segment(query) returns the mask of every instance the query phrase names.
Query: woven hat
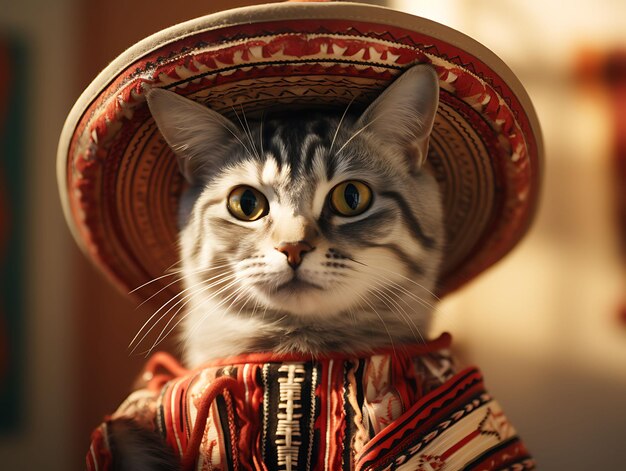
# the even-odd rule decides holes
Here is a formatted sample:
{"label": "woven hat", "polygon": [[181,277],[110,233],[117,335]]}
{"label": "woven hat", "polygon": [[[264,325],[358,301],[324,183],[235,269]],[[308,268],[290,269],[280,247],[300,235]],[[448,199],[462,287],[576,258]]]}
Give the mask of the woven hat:
{"label": "woven hat", "polygon": [[[403,71],[418,63],[431,63],[440,80],[440,104],[431,138],[427,166],[440,184],[444,202],[448,244],[437,294],[444,295],[468,281],[503,257],[518,242],[528,228],[537,204],[542,153],[539,125],[528,95],[510,69],[488,49],[461,33],[428,20],[380,7],[349,3],[276,3],[237,9],[206,16],[168,28],[132,46],[100,73],[78,100],[65,123],[58,150],[58,178],[66,219],[82,250],[126,293],[162,275],[177,262],[177,200],[185,184],[173,155],[158,130],[145,102],[146,92],[155,87],[173,90],[232,118],[235,110],[248,116],[274,109],[320,106],[343,110],[349,102],[366,107]],[[155,301],[166,299],[180,288],[165,277],[135,292],[145,300],[161,290]]]}

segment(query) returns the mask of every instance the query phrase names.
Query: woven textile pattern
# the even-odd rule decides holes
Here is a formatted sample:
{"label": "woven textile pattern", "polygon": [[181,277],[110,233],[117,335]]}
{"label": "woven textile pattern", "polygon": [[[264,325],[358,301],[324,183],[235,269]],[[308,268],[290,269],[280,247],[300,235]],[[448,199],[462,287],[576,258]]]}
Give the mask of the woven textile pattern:
{"label": "woven textile pattern", "polygon": [[[165,441],[185,462],[191,456],[192,470],[217,470],[375,470],[534,470],[534,462],[497,402],[484,390],[481,373],[474,367],[455,373],[447,350],[440,348],[445,339],[441,339],[421,347],[419,354],[412,351],[385,352],[371,356],[350,358],[331,357],[319,360],[290,358],[280,361],[271,355],[249,355],[230,362],[178,374],[160,374],[157,387],[154,383],[131,394],[112,417],[132,417],[146,428],[159,431]],[[87,470],[108,470],[111,457],[107,445],[107,422],[94,431],[92,445],[87,457]],[[234,386],[224,387],[209,405],[208,416],[199,423],[200,405],[214,383],[225,378]],[[198,449],[189,450],[194,433],[202,435]]]}

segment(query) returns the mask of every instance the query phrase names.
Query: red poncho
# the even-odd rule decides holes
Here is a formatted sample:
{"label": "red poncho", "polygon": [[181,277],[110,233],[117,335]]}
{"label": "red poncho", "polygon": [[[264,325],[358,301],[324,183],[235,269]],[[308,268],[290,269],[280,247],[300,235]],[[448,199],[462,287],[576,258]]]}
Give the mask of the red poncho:
{"label": "red poncho", "polygon": [[[437,340],[424,344],[397,347],[364,356],[339,354],[314,359],[300,355],[253,354],[213,362],[201,368],[186,370],[164,353],[153,356],[146,367],[147,386],[132,393],[111,418],[132,417],[142,426],[159,432],[166,442],[181,458],[181,470],[359,470],[400,470],[421,471],[444,470],[526,470],[535,468],[534,462],[498,404],[484,389],[480,372],[474,367],[455,373],[448,352],[451,337],[445,333]],[[106,421],[94,432],[87,462],[87,470],[107,470],[111,463]]]}

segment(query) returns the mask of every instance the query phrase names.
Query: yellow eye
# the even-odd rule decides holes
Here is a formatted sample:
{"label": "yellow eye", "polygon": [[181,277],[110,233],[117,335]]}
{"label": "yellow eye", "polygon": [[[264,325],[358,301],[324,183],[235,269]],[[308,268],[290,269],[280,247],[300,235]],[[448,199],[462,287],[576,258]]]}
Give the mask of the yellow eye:
{"label": "yellow eye", "polygon": [[240,220],[247,221],[255,221],[268,214],[269,209],[269,205],[265,196],[257,190],[249,186],[242,185],[235,188],[229,194],[227,205],[228,209],[233,216]]}
{"label": "yellow eye", "polygon": [[353,180],[348,180],[334,187],[330,194],[330,203],[333,210],[338,214],[344,216],[355,216],[361,214],[370,207],[372,199],[372,193],[369,187],[365,184],[359,181]]}

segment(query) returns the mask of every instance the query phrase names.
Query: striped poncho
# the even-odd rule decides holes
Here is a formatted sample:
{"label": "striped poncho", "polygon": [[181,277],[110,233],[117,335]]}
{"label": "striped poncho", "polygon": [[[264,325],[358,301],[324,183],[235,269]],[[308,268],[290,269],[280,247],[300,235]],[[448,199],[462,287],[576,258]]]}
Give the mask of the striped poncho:
{"label": "striped poncho", "polygon": [[[213,362],[201,368],[187,371],[166,354],[157,354],[149,361],[145,372],[146,386],[132,393],[111,418],[131,417],[143,427],[157,431],[181,459],[181,470],[331,470],[419,470],[534,470],[534,462],[498,404],[485,390],[480,372],[475,367],[454,372],[448,351],[451,336],[444,334],[437,340],[424,344],[398,347],[365,355],[330,355],[315,359],[298,355],[252,354]],[[95,430],[87,457],[87,470],[106,470],[111,464],[106,422]]]}

